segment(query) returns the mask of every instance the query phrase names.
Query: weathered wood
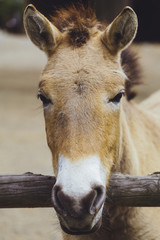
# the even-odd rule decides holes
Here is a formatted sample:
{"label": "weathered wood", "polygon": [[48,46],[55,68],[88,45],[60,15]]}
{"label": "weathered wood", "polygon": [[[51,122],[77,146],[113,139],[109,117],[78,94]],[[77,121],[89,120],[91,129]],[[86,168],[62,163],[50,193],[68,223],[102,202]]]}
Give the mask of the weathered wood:
{"label": "weathered wood", "polygon": [[51,198],[51,194],[52,188],[55,182],[55,178],[50,176],[37,175],[30,173],[26,173],[22,175],[0,175],[0,208],[27,208],[48,207],[52,207]]}
{"label": "weathered wood", "polygon": [[[27,173],[22,175],[0,175],[0,208],[25,208],[48,207],[52,207],[51,198],[51,194],[52,188],[55,182],[55,178],[51,176],[36,175],[31,173]],[[111,205],[128,206],[160,206],[160,173],[154,174],[142,177],[136,177],[127,175],[117,174],[113,174],[109,184],[109,187],[106,196],[106,200],[107,204]]]}
{"label": "weathered wood", "polygon": [[124,206],[132,206],[138,207],[142,206],[147,207],[154,207],[159,206],[160,208],[160,172],[159,174],[158,172],[151,175],[144,176],[140,177],[136,177],[128,175],[117,174],[113,174],[112,178],[111,179],[106,199],[107,202],[115,205]]}

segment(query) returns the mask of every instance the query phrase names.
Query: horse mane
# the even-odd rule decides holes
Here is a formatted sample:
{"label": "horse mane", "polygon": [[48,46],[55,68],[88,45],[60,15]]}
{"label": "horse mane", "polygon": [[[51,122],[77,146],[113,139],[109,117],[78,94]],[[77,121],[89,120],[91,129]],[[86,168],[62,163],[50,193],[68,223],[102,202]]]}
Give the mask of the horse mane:
{"label": "horse mane", "polygon": [[[93,5],[94,5],[92,0],[41,0],[27,0],[28,5],[30,3],[34,5],[37,9],[39,11],[52,22],[54,22],[54,25],[62,32],[63,32],[73,24],[83,25],[83,24],[88,27],[90,27],[94,26],[95,20],[97,22],[95,11],[93,9]],[[92,20],[94,23],[91,24]]]}
{"label": "horse mane", "polygon": [[130,49],[127,49],[123,51],[121,55],[121,64],[124,71],[128,78],[126,81],[125,87],[126,89],[126,96],[128,100],[129,101],[136,97],[137,94],[134,88],[135,86],[140,85],[142,84],[141,79],[141,68],[138,59],[137,54]]}
{"label": "horse mane", "polygon": [[[80,47],[84,45],[89,40],[90,36],[90,32],[89,30],[96,26],[100,30],[104,30],[106,27],[106,23],[105,25],[99,22],[96,15],[94,8],[94,1],[90,0],[44,0],[27,0],[27,4],[33,4],[37,9],[40,12],[48,19],[63,33],[66,31],[68,32],[68,36],[69,42],[72,46],[76,47]],[[121,58],[121,63],[124,71],[128,78],[126,81],[126,96],[128,100],[132,99],[136,96],[136,92],[133,90],[133,86],[141,84],[140,77],[140,69],[139,64],[137,60],[137,56],[129,49],[122,51]]]}

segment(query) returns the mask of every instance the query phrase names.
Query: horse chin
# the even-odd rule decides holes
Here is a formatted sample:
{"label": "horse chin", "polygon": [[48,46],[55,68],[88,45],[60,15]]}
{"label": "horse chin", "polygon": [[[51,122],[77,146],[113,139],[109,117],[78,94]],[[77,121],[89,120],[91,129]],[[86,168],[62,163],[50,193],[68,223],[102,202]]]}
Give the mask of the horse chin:
{"label": "horse chin", "polygon": [[102,222],[101,218],[92,228],[88,227],[81,229],[72,228],[66,227],[60,222],[61,227],[64,232],[70,235],[88,235],[93,233],[97,231],[98,231],[101,226]]}

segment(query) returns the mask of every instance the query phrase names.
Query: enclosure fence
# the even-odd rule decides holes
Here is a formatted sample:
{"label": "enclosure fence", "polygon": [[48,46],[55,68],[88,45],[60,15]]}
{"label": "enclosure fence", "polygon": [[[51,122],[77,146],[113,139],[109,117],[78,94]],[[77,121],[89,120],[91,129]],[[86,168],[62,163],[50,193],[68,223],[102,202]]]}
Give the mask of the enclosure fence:
{"label": "enclosure fence", "polygon": [[[22,175],[0,175],[0,208],[36,208],[53,207],[52,203],[51,198],[52,189],[56,181],[55,177],[51,176],[46,176],[38,174],[26,173]],[[106,203],[109,205],[121,206],[134,207],[160,207],[160,173],[158,172],[153,174],[139,177],[135,176],[125,175],[118,173],[114,173],[110,179],[106,194]]]}

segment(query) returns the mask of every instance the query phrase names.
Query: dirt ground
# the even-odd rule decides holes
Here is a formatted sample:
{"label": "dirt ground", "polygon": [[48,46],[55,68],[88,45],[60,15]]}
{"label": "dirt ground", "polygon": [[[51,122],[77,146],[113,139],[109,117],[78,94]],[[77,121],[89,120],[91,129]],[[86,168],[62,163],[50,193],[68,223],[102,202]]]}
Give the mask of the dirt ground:
{"label": "dirt ground", "polygon": [[[40,73],[46,61],[44,54],[31,44],[30,41],[23,36],[13,36],[0,32],[0,108],[0,174],[21,174],[30,171],[35,173],[39,173],[52,175],[51,155],[47,146],[45,136],[43,114],[42,108],[40,102],[36,98],[38,81]],[[0,210],[0,240],[51,240],[55,239],[60,240],[61,236],[57,219],[53,208],[47,209],[6,209]],[[138,52],[139,58],[143,71],[143,86],[139,87],[137,102],[150,94],[154,91],[160,88],[160,44],[152,45],[148,43],[134,46],[134,49]]]}
{"label": "dirt ground", "polygon": [[[47,146],[44,129],[43,113],[40,101],[36,99],[38,81],[40,73],[46,61],[46,57],[23,36],[18,37],[12,36],[6,34],[0,33],[0,50],[1,54],[0,61],[0,174],[21,174],[29,171],[32,172],[53,175],[51,161],[51,155]],[[46,240],[61,239],[58,222],[53,209],[49,208],[50,209],[6,209],[0,210],[0,240]]]}

